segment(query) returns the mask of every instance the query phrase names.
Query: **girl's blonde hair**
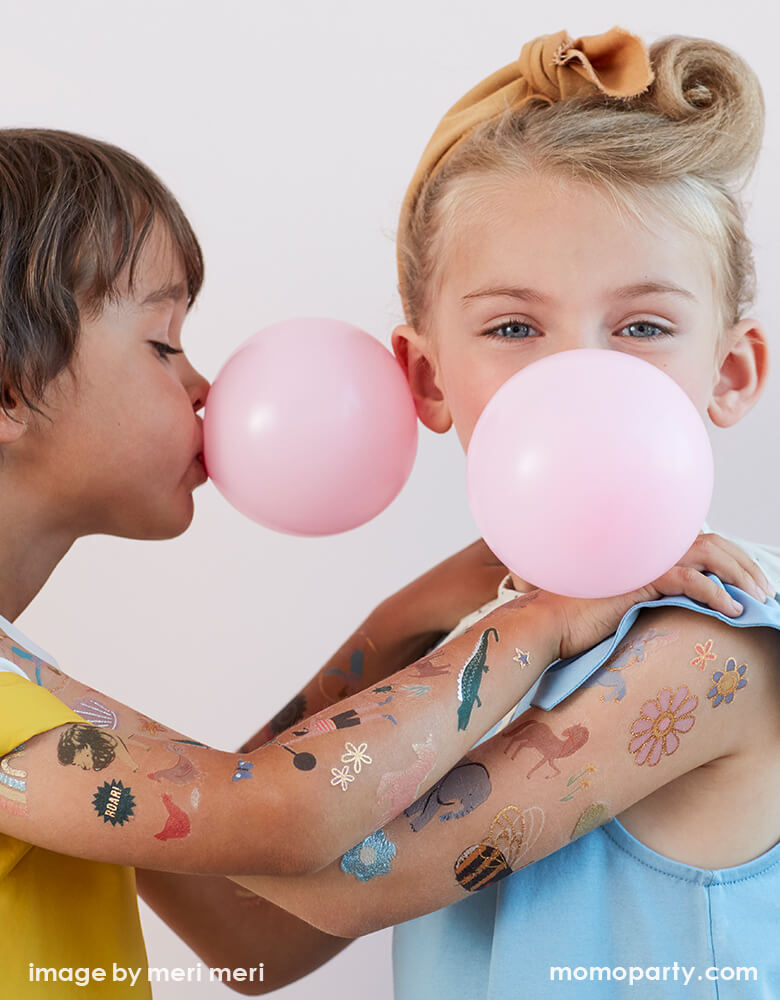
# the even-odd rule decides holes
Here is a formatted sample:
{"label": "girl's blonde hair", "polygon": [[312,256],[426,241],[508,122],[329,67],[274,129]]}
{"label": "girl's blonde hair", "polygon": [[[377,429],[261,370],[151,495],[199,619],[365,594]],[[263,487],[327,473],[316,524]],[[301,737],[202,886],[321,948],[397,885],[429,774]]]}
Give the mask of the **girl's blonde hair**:
{"label": "girl's blonde hair", "polygon": [[755,297],[755,268],[739,195],[755,168],[763,137],[765,109],[761,86],[754,72],[739,55],[714,41],[686,36],[668,36],[648,47],[655,80],[645,92],[633,98],[616,98],[598,94],[548,103],[535,98],[477,126],[421,188],[412,211],[398,233],[399,289],[407,323],[423,332],[429,326],[429,310],[447,264],[460,218],[479,206],[486,189],[531,171],[592,185],[649,226],[642,212],[648,209],[707,241],[718,308],[718,343],[725,329],[740,320]]}

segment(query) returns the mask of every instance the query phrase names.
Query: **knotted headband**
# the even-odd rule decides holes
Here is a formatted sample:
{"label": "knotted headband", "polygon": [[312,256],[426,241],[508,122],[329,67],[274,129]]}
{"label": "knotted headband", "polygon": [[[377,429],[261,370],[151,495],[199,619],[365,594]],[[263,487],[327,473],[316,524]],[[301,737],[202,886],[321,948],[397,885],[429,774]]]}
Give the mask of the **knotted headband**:
{"label": "knotted headband", "polygon": [[405,195],[401,210],[401,233],[423,185],[443,163],[457,146],[478,124],[498,116],[509,108],[515,108],[531,98],[541,98],[549,103],[599,92],[614,98],[633,97],[645,91],[654,79],[647,51],[641,39],[618,26],[604,33],[571,40],[565,30],[542,36],[525,44],[518,59],[492,74],[467,93],[445,114],[427,145]]}

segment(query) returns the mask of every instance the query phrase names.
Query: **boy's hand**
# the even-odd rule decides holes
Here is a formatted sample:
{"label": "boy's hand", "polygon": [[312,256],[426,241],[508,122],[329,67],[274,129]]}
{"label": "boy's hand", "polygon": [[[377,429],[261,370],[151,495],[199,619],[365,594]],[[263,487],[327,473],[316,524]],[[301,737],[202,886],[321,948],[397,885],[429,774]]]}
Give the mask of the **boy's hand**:
{"label": "boy's hand", "polygon": [[560,623],[561,637],[559,657],[564,659],[586,651],[615,632],[624,614],[637,603],[656,600],[663,596],[684,595],[726,615],[738,617],[742,612],[733,605],[730,595],[714,581],[703,575],[703,571],[714,573],[722,581],[739,588],[763,603],[773,589],[758,565],[735,544],[714,533],[700,533],[694,543],[677,565],[653,582],[630,593],[608,598],[580,599],[543,592],[539,595],[555,612],[555,617]]}
{"label": "boy's hand", "polygon": [[498,586],[508,571],[481,538],[435,566],[383,602],[378,611],[396,621],[406,623],[404,630],[407,634],[434,635],[440,636],[449,633],[462,618],[497,596]]}

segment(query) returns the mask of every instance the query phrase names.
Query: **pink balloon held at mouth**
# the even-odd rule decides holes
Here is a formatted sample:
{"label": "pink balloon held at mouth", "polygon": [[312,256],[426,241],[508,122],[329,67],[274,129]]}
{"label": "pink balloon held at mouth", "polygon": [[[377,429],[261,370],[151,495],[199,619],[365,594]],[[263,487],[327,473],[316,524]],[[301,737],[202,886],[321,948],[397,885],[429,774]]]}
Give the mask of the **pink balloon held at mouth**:
{"label": "pink balloon held at mouth", "polygon": [[380,342],[356,326],[332,319],[300,318],[279,322],[255,334],[227,360],[210,389],[204,415],[204,459],[210,478],[233,507],[257,522],[278,531],[305,536],[328,535],[350,530],[374,518],[393,501],[407,481],[417,451],[417,420],[414,404],[400,364]]}
{"label": "pink balloon held at mouth", "polygon": [[469,442],[467,461],[467,495],[478,529],[494,553],[519,577],[552,593],[582,598],[615,596],[644,586],[670,570],[692,545],[707,515],[713,492],[714,465],[711,445],[704,423],[687,394],[657,366],[625,353],[600,349],[575,349],[554,354],[527,365],[504,383],[485,406]]}

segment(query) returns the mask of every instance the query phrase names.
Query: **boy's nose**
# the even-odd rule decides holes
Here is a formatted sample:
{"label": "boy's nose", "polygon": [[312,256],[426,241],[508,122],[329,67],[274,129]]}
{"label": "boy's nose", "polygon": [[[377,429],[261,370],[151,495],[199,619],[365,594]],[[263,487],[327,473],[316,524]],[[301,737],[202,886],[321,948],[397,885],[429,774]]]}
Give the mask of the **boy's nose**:
{"label": "boy's nose", "polygon": [[210,384],[208,380],[195,371],[195,378],[190,388],[190,397],[193,402],[193,407],[196,412],[204,406],[210,389]]}

